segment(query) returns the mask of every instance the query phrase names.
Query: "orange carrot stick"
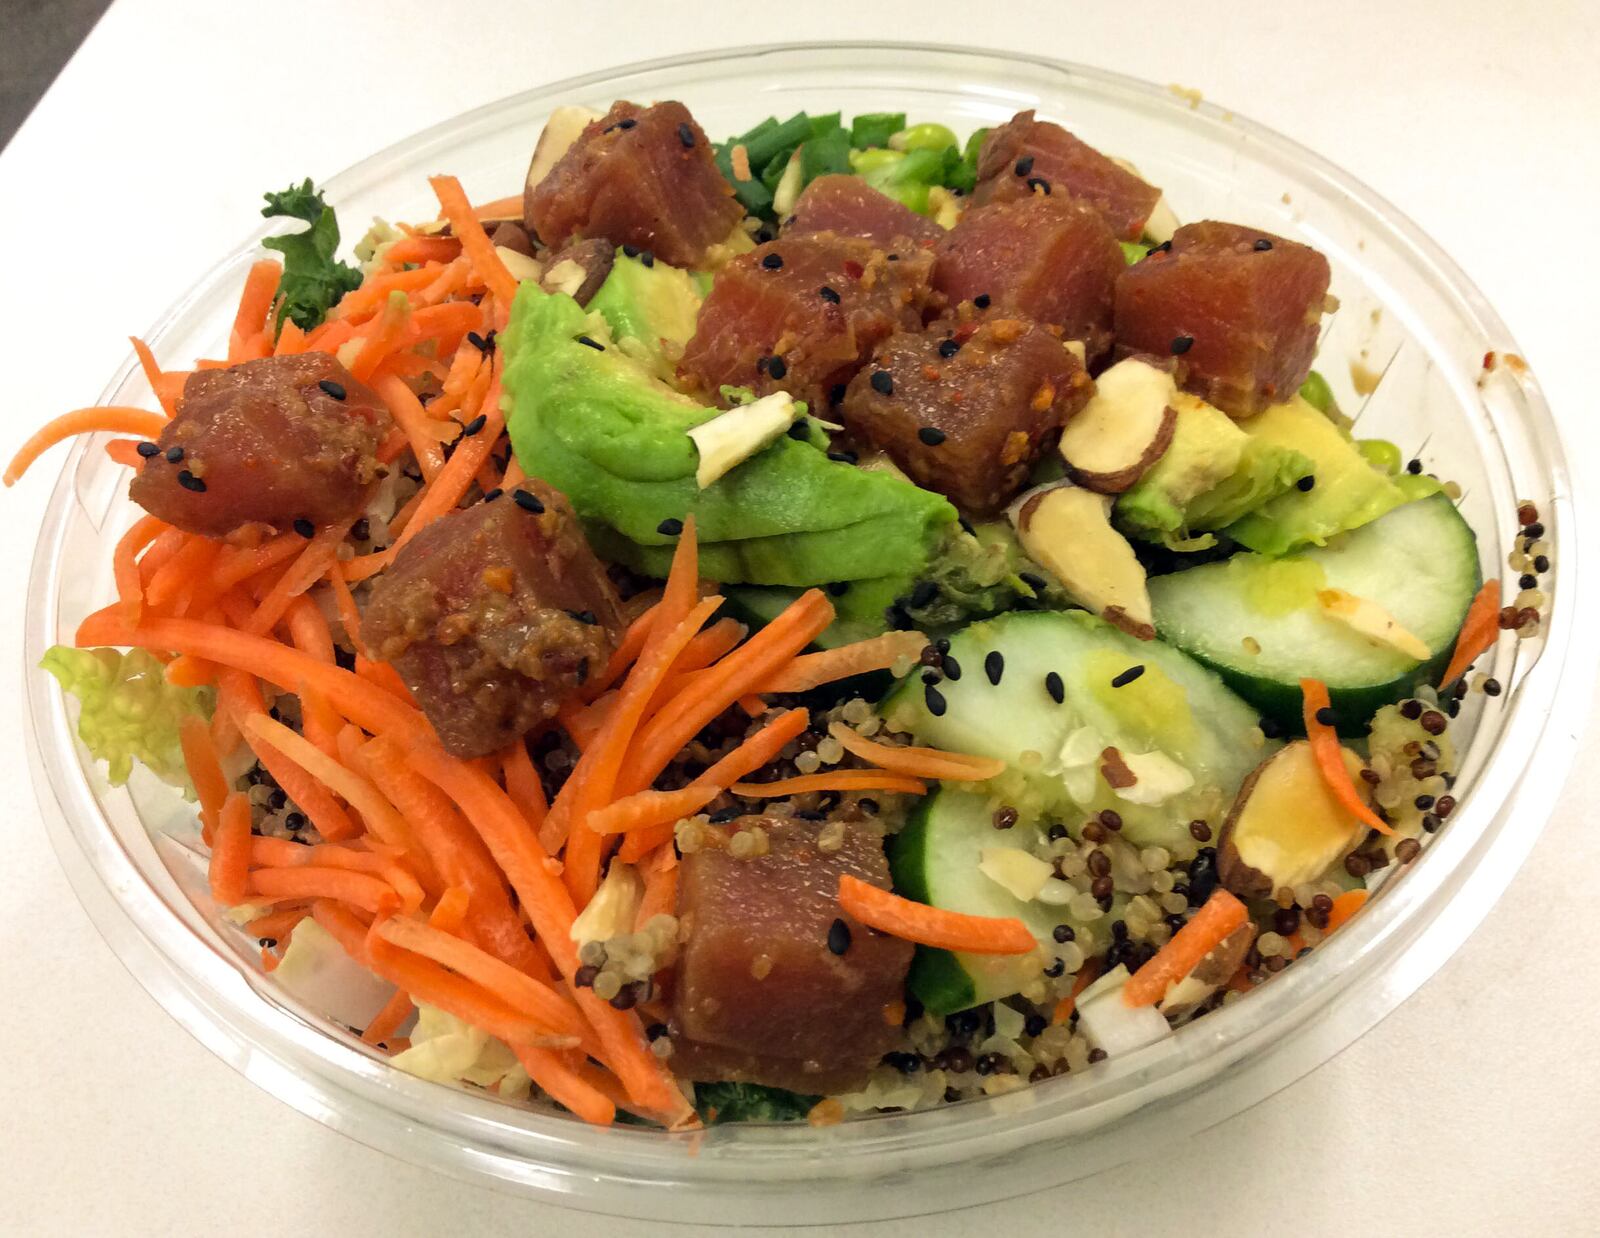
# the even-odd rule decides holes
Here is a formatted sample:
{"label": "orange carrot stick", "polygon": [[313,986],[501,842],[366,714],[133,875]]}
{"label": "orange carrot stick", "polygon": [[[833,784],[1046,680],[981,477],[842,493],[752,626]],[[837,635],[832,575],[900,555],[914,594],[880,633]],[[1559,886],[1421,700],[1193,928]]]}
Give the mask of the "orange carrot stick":
{"label": "orange carrot stick", "polygon": [[78,409],[55,418],[33,434],[17,452],[3,474],[3,484],[8,487],[20,479],[35,460],[52,446],[76,435],[105,431],[122,434],[130,434],[149,439],[158,438],[167,421],[162,415],[145,410],[118,406],[108,406]]}
{"label": "orange carrot stick", "polygon": [[400,903],[399,897],[389,884],[375,876],[346,869],[311,865],[280,868],[256,868],[249,875],[247,895],[256,893],[272,896],[287,895],[300,898],[333,899],[373,913],[396,910]]}
{"label": "orange carrot stick", "polygon": [[883,769],[916,777],[934,778],[949,781],[983,781],[997,776],[1007,768],[1005,762],[967,754],[942,751],[938,749],[890,745],[869,740],[842,722],[834,722],[829,729],[830,735],[839,740],[846,751]]}
{"label": "orange carrot stick", "polygon": [[227,796],[220,812],[209,865],[209,881],[213,896],[220,905],[233,906],[245,902],[248,882],[251,832],[251,812],[248,797],[235,791]]}
{"label": "orange carrot stick", "polygon": [[282,266],[274,259],[262,259],[253,264],[247,276],[230,334],[229,362],[241,361],[245,343],[264,329],[282,276]]}
{"label": "orange carrot stick", "polygon": [[188,715],[179,723],[179,736],[186,767],[199,800],[202,825],[207,837],[215,831],[224,802],[229,794],[227,781],[222,771],[207,722],[198,715]]}
{"label": "orange carrot stick", "polygon": [[153,353],[145,343],[137,337],[130,337],[130,341],[137,357],[147,382],[169,418],[176,413],[176,391],[169,380],[170,376],[164,373],[156,363]]}
{"label": "orange carrot stick", "polygon": [[1440,681],[1440,688],[1447,687],[1464,674],[1476,659],[1493,646],[1499,635],[1498,617],[1500,588],[1499,581],[1490,580],[1482,586],[1469,605],[1449,663]]}
{"label": "orange carrot stick", "polygon": [[1333,906],[1330,910],[1326,932],[1330,933],[1342,925],[1364,906],[1369,897],[1369,891],[1362,889],[1355,889],[1344,892],[1333,900]]}
{"label": "orange carrot stick", "polygon": [[405,431],[425,481],[432,481],[443,467],[445,459],[442,443],[431,427],[437,424],[432,421],[408,385],[397,377],[383,376],[375,381],[374,388],[384,401],[396,423]]}
{"label": "orange carrot stick", "polygon": [[852,675],[891,668],[902,656],[914,660],[927,643],[927,638],[916,632],[892,632],[871,639],[797,657],[773,676],[769,681],[760,685],[760,692],[789,693],[803,692]]}
{"label": "orange carrot stick", "polygon": [[1025,954],[1037,949],[1037,941],[1024,924],[1017,918],[974,916],[933,907],[908,900],[848,874],[840,874],[839,886],[840,908],[866,926],[916,944],[970,953],[1005,955]]}
{"label": "orange carrot stick", "polygon": [[1066,1023],[1071,1017],[1076,1007],[1077,998],[1099,974],[1099,964],[1093,960],[1087,960],[1077,973],[1068,995],[1057,1002],[1052,1012],[1051,1022],[1058,1025]]}
{"label": "orange carrot stick", "polygon": [[782,798],[814,791],[862,791],[871,790],[920,795],[926,793],[926,784],[919,779],[874,770],[836,770],[761,783],[734,783],[730,789],[733,794],[747,798]]}
{"label": "orange carrot stick", "polygon": [[1249,914],[1243,903],[1225,889],[1219,888],[1214,890],[1206,902],[1123,986],[1123,1002],[1130,1007],[1153,1005],[1164,997],[1169,987],[1189,974],[1213,948],[1246,922]]}
{"label": "orange carrot stick", "polygon": [[463,251],[501,306],[510,307],[517,290],[517,282],[506,267],[473,210],[459,182],[453,177],[440,175],[429,178],[440,204],[442,215],[450,222],[452,234],[460,239]]}
{"label": "orange carrot stick", "polygon": [[1306,678],[1300,681],[1303,695],[1303,716],[1307,734],[1317,766],[1325,784],[1340,806],[1364,823],[1383,835],[1392,835],[1393,831],[1362,798],[1354,783],[1344,762],[1343,749],[1334,726],[1321,720],[1321,711],[1331,707],[1327,686],[1319,680]]}
{"label": "orange carrot stick", "polygon": [[122,612],[129,622],[138,623],[143,606],[143,588],[137,559],[139,554],[170,527],[166,523],[153,516],[145,515],[135,522],[117,543],[113,557],[113,571]]}

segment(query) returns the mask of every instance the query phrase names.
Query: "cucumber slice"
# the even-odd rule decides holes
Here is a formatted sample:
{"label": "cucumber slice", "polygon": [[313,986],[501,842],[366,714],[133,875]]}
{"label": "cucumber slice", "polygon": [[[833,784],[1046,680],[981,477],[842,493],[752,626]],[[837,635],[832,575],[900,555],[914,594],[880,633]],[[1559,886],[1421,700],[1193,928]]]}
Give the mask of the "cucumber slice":
{"label": "cucumber slice", "polygon": [[[918,947],[907,983],[927,1010],[941,1016],[1010,996],[1036,976],[1056,948],[1053,933],[1057,925],[1071,925],[1079,941],[1089,940],[1095,930],[1069,914],[1066,907],[1021,901],[979,870],[983,850],[1002,846],[1029,849],[1040,840],[1039,827],[1021,824],[1006,832],[994,829],[992,809],[985,795],[948,787],[921,801],[891,845],[890,859],[895,891],[919,902],[967,914],[1021,919],[1037,940],[1043,954],[1031,956],[985,956]],[[1097,921],[1103,926],[1117,916],[1127,896],[1118,895],[1111,913]]]}
{"label": "cucumber slice", "polygon": [[[1176,650],[1157,641],[1139,641],[1086,612],[1013,612],[970,625],[951,636],[950,654],[960,666],[960,678],[940,681],[931,698],[919,676],[901,681],[879,708],[887,720],[933,746],[1002,759],[1010,767],[987,787],[999,802],[1017,807],[1025,821],[1057,816],[1074,832],[1097,812],[1112,808],[1123,820],[1123,837],[1138,846],[1161,845],[1182,860],[1197,851],[1187,823],[1200,818],[1218,828],[1241,782],[1269,750],[1255,711],[1232,694],[1215,675]],[[1107,748],[1160,765],[1133,787],[1114,792],[1101,773],[1101,753]],[[1001,658],[1000,682],[994,685],[987,670],[991,653]],[[1132,680],[1112,686],[1136,666],[1144,669]],[[930,699],[944,708],[937,716],[929,708]]]}
{"label": "cucumber slice", "polygon": [[[1159,635],[1217,672],[1239,694],[1291,733],[1302,733],[1300,678],[1324,680],[1343,735],[1362,735],[1378,708],[1407,696],[1442,672],[1481,576],[1474,535],[1446,495],[1438,494],[1407,504],[1325,545],[1279,559],[1248,554],[1150,580],[1150,591]],[[1367,639],[1324,613],[1315,595],[1321,589],[1338,589],[1378,605],[1426,646],[1430,656],[1421,660]]]}

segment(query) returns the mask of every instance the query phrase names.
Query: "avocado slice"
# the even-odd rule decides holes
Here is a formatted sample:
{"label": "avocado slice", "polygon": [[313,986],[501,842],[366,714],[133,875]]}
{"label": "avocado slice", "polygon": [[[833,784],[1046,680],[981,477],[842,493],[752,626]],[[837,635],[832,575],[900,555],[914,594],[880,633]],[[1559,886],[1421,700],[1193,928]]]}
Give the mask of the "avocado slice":
{"label": "avocado slice", "polygon": [[704,488],[697,485],[700,454],[688,431],[722,412],[699,404],[661,381],[616,343],[602,314],[587,314],[571,297],[524,283],[501,341],[506,355],[504,383],[508,425],[516,455],[525,470],[562,491],[584,520],[598,554],[654,575],[664,575],[677,539],[674,522],[695,515],[701,551],[700,575],[719,581],[801,586],[919,571],[957,513],[943,497],[888,474],[863,471],[829,456],[811,442],[783,436]]}
{"label": "avocado slice", "polygon": [[693,332],[703,297],[691,273],[654,259],[648,263],[619,250],[609,275],[589,303],[589,310],[603,315],[618,346],[660,378],[671,381],[677,361]]}

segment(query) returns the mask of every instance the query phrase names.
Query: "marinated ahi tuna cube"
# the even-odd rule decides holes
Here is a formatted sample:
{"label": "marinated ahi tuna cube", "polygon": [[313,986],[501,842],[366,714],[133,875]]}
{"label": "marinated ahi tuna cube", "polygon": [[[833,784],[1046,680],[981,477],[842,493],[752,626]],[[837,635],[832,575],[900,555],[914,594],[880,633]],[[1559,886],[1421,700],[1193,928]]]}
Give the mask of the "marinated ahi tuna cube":
{"label": "marinated ahi tuna cube", "polygon": [[1100,215],[1082,202],[1036,195],[969,209],[955,227],[937,243],[933,286],[953,304],[969,300],[1002,316],[1025,316],[1046,325],[1060,328],[1064,338],[1083,340],[1091,365],[1110,349],[1114,288],[1125,264],[1120,247]]}
{"label": "marinated ahi tuna cube", "polygon": [[1089,204],[1100,213],[1119,240],[1137,241],[1160,196],[1160,190],[1056,124],[1034,120],[1034,112],[1028,109],[987,134],[981,147],[973,199],[976,205],[1040,194],[1053,196],[1066,195]]}
{"label": "marinated ahi tuna cube", "polygon": [[589,124],[547,175],[524,193],[524,220],[545,246],[558,247],[572,237],[598,238],[651,250],[659,259],[678,266],[694,266],[703,259],[708,248],[725,240],[743,212],[715,164],[710,143],[683,104],[671,100],[645,108],[619,100],[603,118]]}
{"label": "marinated ahi tuna cube", "polygon": [[767,834],[766,853],[737,859],[724,847],[707,847],[683,856],[677,908],[688,934],[678,963],[673,997],[674,1065],[679,1073],[704,1080],[737,1079],[808,1091],[831,1091],[858,1085],[899,1036],[885,1016],[885,1008],[901,999],[913,949],[908,943],[870,930],[843,912],[836,897],[840,875],[846,873],[884,889],[890,878],[881,838],[858,824],[846,822],[841,845],[828,851],[817,844],[822,825],[777,817],[759,817],[731,823],[729,831],[758,827]]}
{"label": "marinated ahi tuna cube", "polygon": [[1209,220],[1178,228],[1168,249],[1154,251],[1119,276],[1115,300],[1116,349],[1119,356],[1142,353],[1177,357],[1183,386],[1231,415],[1243,417],[1290,398],[1306,379],[1315,353],[1331,272],[1327,261],[1316,249],[1253,229]]}
{"label": "marinated ahi tuna cube", "polygon": [[1076,356],[1046,328],[1014,316],[953,329],[947,323],[890,337],[849,386],[839,414],[852,436],[887,453],[918,485],[946,494],[964,511],[985,516],[998,510],[1021,488],[1039,457],[1054,444],[1061,428],[1089,400],[1094,385]]}
{"label": "marinated ahi tuna cube", "polygon": [[197,370],[186,380],[176,415],[163,429],[156,447],[130,485],[130,497],[146,511],[185,531],[219,538],[246,523],[262,522],[284,530],[300,520],[322,525],[353,518],[362,510],[383,471],[375,453],[393,423],[381,399],[333,357],[319,352],[253,360],[224,369]]}
{"label": "marinated ahi tuna cube", "polygon": [[925,249],[886,250],[870,241],[825,232],[779,238],[733,260],[719,273],[703,305],[679,371],[713,399],[722,385],[752,388],[758,395],[782,389],[824,414],[837,387],[848,382],[876,346],[896,330],[915,330],[921,325],[933,258]]}
{"label": "marinated ahi tuna cube", "polygon": [[407,544],[375,584],[363,618],[363,635],[374,657],[393,663],[450,753],[467,759],[495,752],[554,715],[560,704],[612,655],[624,625],[617,597],[606,571],[587,544],[564,496],[530,479],[513,492],[437,519]]}
{"label": "marinated ahi tuna cube", "polygon": [[903,237],[913,243],[935,241],[944,235],[944,229],[933,221],[873,188],[858,176],[833,174],[816,178],[802,192],[789,219],[784,222],[783,231],[786,236],[828,231],[848,236],[865,238],[888,246]]}

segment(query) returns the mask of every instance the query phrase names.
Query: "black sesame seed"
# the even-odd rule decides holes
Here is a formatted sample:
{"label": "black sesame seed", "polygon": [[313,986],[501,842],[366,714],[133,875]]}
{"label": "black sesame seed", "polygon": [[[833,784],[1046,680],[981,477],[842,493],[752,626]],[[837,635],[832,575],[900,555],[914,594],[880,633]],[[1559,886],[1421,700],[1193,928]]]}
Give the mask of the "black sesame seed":
{"label": "black sesame seed", "polygon": [[333,380],[325,379],[319,381],[317,385],[324,393],[336,400],[342,401],[346,399],[347,393],[343,385]]}
{"label": "black sesame seed", "polygon": [[1406,467],[1408,474],[1417,475],[1421,473],[1423,468],[1422,463],[1419,459],[1414,458],[1407,463]]}
{"label": "black sesame seed", "polygon": [[958,681],[962,675],[962,667],[955,657],[945,653],[942,660],[942,667],[946,678],[951,681]]}
{"label": "black sesame seed", "polygon": [[1063,923],[1056,925],[1052,931],[1052,939],[1059,944],[1065,944],[1075,940],[1075,931],[1071,925]]}
{"label": "black sesame seed", "polygon": [[187,469],[179,471],[177,478],[180,485],[193,492],[202,493],[206,491],[206,483]]}
{"label": "black sesame seed", "polygon": [[1334,726],[1337,720],[1337,716],[1331,707],[1322,707],[1317,710],[1314,716],[1316,721],[1320,724],[1326,726]]}
{"label": "black sesame seed", "polygon": [[835,955],[842,956],[849,950],[852,939],[852,934],[848,925],[841,919],[836,918],[832,921],[828,933],[827,941],[828,949]]}
{"label": "black sesame seed", "polygon": [[850,582],[846,581],[838,581],[829,583],[826,587],[826,591],[832,596],[837,597],[842,596],[847,593],[850,587]]}
{"label": "black sesame seed", "polygon": [[1254,243],[1254,249],[1259,252],[1263,252],[1270,251],[1273,247],[1273,243],[1270,239],[1264,238],[1259,238]]}
{"label": "black sesame seed", "polygon": [[630,244],[624,244],[622,247],[624,256],[628,258],[637,258],[640,252],[638,247]]}
{"label": "black sesame seed", "polygon": [[952,338],[948,338],[940,342],[937,350],[941,358],[948,359],[954,356],[959,350],[961,346],[959,342]]}
{"label": "black sesame seed", "polygon": [[769,253],[763,257],[761,264],[765,269],[775,271],[781,269],[783,265],[783,258],[778,253]]}
{"label": "black sesame seed", "polygon": [[147,441],[139,443],[136,449],[140,456],[147,459],[151,458],[160,454],[160,447],[154,442]]}
{"label": "black sesame seed", "polygon": [[874,390],[885,396],[892,395],[894,388],[892,376],[887,370],[877,370],[871,375],[870,384]]}
{"label": "black sesame seed", "polygon": [[996,650],[988,653],[985,658],[984,663],[985,674],[992,685],[999,685],[1004,671],[1004,657],[1000,651]]}
{"label": "black sesame seed", "polygon": [[1049,978],[1055,978],[1059,977],[1065,973],[1065,964],[1063,959],[1057,957],[1053,959],[1051,964],[1043,969],[1043,975]]}
{"label": "black sesame seed", "polygon": [[854,451],[846,450],[836,450],[827,452],[827,458],[834,462],[852,465],[857,464],[859,457]]}
{"label": "black sesame seed", "polygon": [[681,519],[669,517],[661,521],[657,527],[657,532],[664,536],[675,537],[682,533],[685,524]]}
{"label": "black sesame seed", "polygon": [[479,414],[462,427],[462,437],[471,437],[476,435],[484,429],[487,421],[486,414]]}
{"label": "black sesame seed", "polygon": [[605,351],[604,346],[585,334],[577,336],[577,342],[583,345],[598,351]]}
{"label": "black sesame seed", "polygon": [[481,334],[475,331],[469,331],[466,336],[467,342],[481,352],[487,352],[490,346],[487,338]]}
{"label": "black sesame seed", "polygon": [[1052,671],[1045,676],[1045,684],[1047,691],[1055,703],[1060,704],[1064,702],[1064,683],[1059,673]]}
{"label": "black sesame seed", "polygon": [[931,685],[926,685],[924,691],[925,703],[929,713],[936,717],[942,717],[946,713],[947,703],[942,693],[935,687]]}
{"label": "black sesame seed", "polygon": [[1502,686],[1499,681],[1493,678],[1487,678],[1483,684],[1483,690],[1485,694],[1491,697],[1495,697],[1500,695],[1502,691]]}
{"label": "black sesame seed", "polygon": [[1027,179],[1026,184],[1029,190],[1035,192],[1041,191],[1046,195],[1050,195],[1052,191],[1051,183],[1047,179],[1040,177],[1031,177]]}
{"label": "black sesame seed", "polygon": [[1014,174],[1019,177],[1026,177],[1030,175],[1034,164],[1034,157],[1030,155],[1021,157],[1017,160],[1014,166]]}
{"label": "black sesame seed", "polygon": [[991,303],[991,298],[989,293],[983,293],[973,298],[973,303],[975,307],[981,310],[989,307]]}
{"label": "black sesame seed", "polygon": [[1150,248],[1147,254],[1164,253],[1169,252],[1172,247],[1172,242],[1168,240]]}
{"label": "black sesame seed", "polygon": [[687,149],[692,149],[697,142],[692,128],[686,121],[678,125],[677,132],[680,143]]}
{"label": "black sesame seed", "polygon": [[501,497],[504,493],[503,489],[497,487],[484,494],[484,502],[491,502]]}
{"label": "black sesame seed", "polygon": [[1310,492],[1315,486],[1315,479],[1314,475],[1307,475],[1298,479],[1296,483],[1297,489],[1302,492]]}
{"label": "black sesame seed", "polygon": [[292,526],[295,532],[301,536],[308,539],[314,536],[316,532],[315,524],[309,519],[302,517],[294,520]]}
{"label": "black sesame seed", "polygon": [[597,617],[592,611],[586,610],[570,610],[566,612],[578,622],[585,625],[592,626],[599,624]]}
{"label": "black sesame seed", "polygon": [[946,440],[947,436],[945,432],[933,426],[923,426],[918,429],[918,438],[923,444],[931,447],[943,444]]}
{"label": "black sesame seed", "polygon": [[835,305],[840,304],[841,300],[840,295],[836,290],[829,286],[824,285],[818,289],[818,295],[824,300]]}
{"label": "black sesame seed", "polygon": [[184,448],[180,446],[173,446],[166,451],[165,456],[167,462],[176,464],[180,462],[184,459],[185,453]]}
{"label": "black sesame seed", "polygon": [[1174,355],[1181,355],[1187,353],[1194,343],[1193,336],[1181,335],[1173,338],[1170,345],[1170,352]]}
{"label": "black sesame seed", "polygon": [[1112,679],[1110,684],[1114,688],[1119,688],[1131,683],[1143,675],[1145,667],[1142,663],[1130,667]]}
{"label": "black sesame seed", "polygon": [[1030,1037],[1038,1037],[1049,1025],[1048,1020],[1042,1015],[1035,1013],[1027,1016],[1025,1020],[1024,1029],[1025,1034]]}
{"label": "black sesame seed", "polygon": [[629,130],[636,126],[638,122],[635,118],[625,118],[617,123],[613,128],[624,131]]}
{"label": "black sesame seed", "polygon": [[512,497],[517,506],[533,514],[542,514],[545,510],[545,506],[538,496],[527,490],[519,489],[512,492]]}
{"label": "black sesame seed", "polygon": [[1018,573],[1019,579],[1037,593],[1042,593],[1047,589],[1048,583],[1044,577],[1030,571],[1023,571]]}

